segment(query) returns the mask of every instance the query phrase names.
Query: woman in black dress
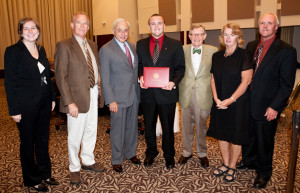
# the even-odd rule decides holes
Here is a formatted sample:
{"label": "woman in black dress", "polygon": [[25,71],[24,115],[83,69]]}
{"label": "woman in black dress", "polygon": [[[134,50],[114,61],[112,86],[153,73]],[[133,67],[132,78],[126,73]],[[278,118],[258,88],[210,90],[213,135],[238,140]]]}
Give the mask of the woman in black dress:
{"label": "woman in black dress", "polygon": [[24,185],[37,191],[44,192],[48,191],[46,184],[51,185],[58,185],[59,183],[53,178],[51,178],[51,163],[48,151],[49,129],[51,110],[53,110],[55,105],[54,98],[55,94],[49,77],[50,69],[45,50],[43,47],[37,44],[37,40],[40,35],[40,28],[38,24],[34,19],[28,17],[20,20],[18,24],[18,32],[20,39],[17,43],[6,48],[4,59],[5,71],[5,87],[9,112],[10,115],[17,124],[20,136],[20,154],[23,178]]}
{"label": "woman in black dress", "polygon": [[230,23],[225,25],[221,31],[223,31],[219,41],[225,45],[226,49],[215,53],[212,59],[212,67],[211,71],[212,75],[211,80],[211,86],[213,94],[214,102],[211,112],[210,127],[206,135],[218,139],[219,146],[222,156],[223,164],[215,169],[213,173],[216,176],[224,176],[224,181],[231,182],[235,180],[236,164],[241,152],[241,145],[247,143],[248,139],[248,132],[250,116],[250,106],[249,89],[253,72],[252,67],[252,63],[246,51],[239,47],[243,44],[241,28],[236,24]]}

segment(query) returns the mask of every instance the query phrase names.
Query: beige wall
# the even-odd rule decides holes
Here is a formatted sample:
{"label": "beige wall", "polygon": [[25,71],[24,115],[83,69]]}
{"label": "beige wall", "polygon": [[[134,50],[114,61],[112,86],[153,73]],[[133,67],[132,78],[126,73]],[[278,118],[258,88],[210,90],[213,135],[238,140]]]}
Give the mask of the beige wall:
{"label": "beige wall", "polygon": [[149,29],[147,21],[150,16],[155,13],[158,13],[158,0],[137,0],[137,2],[138,8],[137,6],[138,11],[138,15],[137,22],[139,22],[139,32],[140,34],[144,34],[149,33]]}
{"label": "beige wall", "polygon": [[94,0],[92,1],[93,5],[93,17],[94,21],[93,25],[94,29],[94,35],[101,35],[112,34],[113,23],[115,19],[119,18],[123,18],[129,21],[130,23],[130,28],[129,41],[130,41],[134,43],[138,40],[139,36],[138,32],[137,9],[137,1],[135,0]]}
{"label": "beige wall", "polygon": [[136,0],[119,0],[119,17],[121,17],[129,21],[130,23],[130,28],[129,41],[135,43],[138,41],[139,37],[138,29],[137,14],[138,14],[137,9],[137,5]]}
{"label": "beige wall", "polygon": [[[115,18],[122,17],[128,20],[131,24],[130,41],[135,42],[150,32],[147,22],[149,17],[154,13],[159,13],[158,0],[93,0],[94,30],[94,35],[111,34],[112,32],[112,24]],[[231,22],[239,23],[242,28],[253,28],[257,27],[257,20],[261,13],[270,12],[277,13],[281,8],[281,4],[276,2],[278,0],[265,0],[255,1],[255,17],[249,19],[231,20],[227,20],[227,0],[214,0],[214,22],[204,22],[200,24],[205,26],[207,30],[217,30],[222,28],[224,24]],[[192,25],[191,0],[175,0],[176,6],[176,25],[165,26],[165,32],[171,32],[188,31]],[[300,15],[298,16],[288,16],[280,17],[280,26],[300,25]]]}
{"label": "beige wall", "polygon": [[118,0],[108,0],[110,1],[102,0],[94,0],[92,1],[93,15],[93,30],[94,28],[93,34],[96,35],[112,34],[112,25],[115,19],[118,18],[118,11],[119,13],[118,6]]}

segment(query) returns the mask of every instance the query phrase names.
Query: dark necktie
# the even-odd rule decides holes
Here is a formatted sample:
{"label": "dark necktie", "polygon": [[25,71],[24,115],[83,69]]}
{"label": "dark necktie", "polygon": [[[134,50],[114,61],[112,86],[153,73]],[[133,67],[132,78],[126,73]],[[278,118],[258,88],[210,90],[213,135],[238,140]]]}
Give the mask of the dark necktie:
{"label": "dark necktie", "polygon": [[262,52],[263,48],[263,44],[261,43],[257,51],[256,55],[254,59],[255,59],[255,61],[256,67],[255,65],[256,69],[255,67],[255,73],[258,68],[260,64],[260,61],[261,57],[260,59]]}
{"label": "dark necktie", "polygon": [[159,44],[157,39],[156,38],[155,43],[156,41],[153,54],[153,60],[154,66],[156,64],[159,56]]}
{"label": "dark necktie", "polygon": [[193,48],[193,54],[195,54],[196,53],[201,54],[201,49],[197,49]]}
{"label": "dark necktie", "polygon": [[93,88],[95,84],[95,80],[94,71],[93,67],[92,60],[89,50],[88,50],[86,41],[83,41],[83,43],[85,50],[87,58],[87,62],[89,70],[90,76],[91,77],[90,80],[90,87]]}
{"label": "dark necktie", "polygon": [[124,45],[126,51],[126,55],[132,69],[133,69],[133,67],[131,55],[129,50],[125,42]]}

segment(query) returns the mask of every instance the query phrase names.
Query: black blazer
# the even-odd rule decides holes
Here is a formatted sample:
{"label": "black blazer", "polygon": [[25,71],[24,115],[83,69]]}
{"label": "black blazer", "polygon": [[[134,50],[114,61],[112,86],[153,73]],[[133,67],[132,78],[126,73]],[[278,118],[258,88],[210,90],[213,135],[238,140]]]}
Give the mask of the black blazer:
{"label": "black blazer", "polygon": [[[270,107],[278,112],[278,116],[285,107],[288,99],[293,89],[295,79],[295,75],[297,66],[297,58],[296,49],[287,44],[279,39],[275,39],[261,62],[261,63],[253,77],[252,83],[251,102],[251,114],[254,119],[259,120],[266,120],[264,115],[268,107]],[[249,42],[246,48],[250,53],[253,59],[258,43],[259,45],[259,40]]]}
{"label": "black blazer", "polygon": [[[34,58],[32,56],[24,44],[20,39],[17,43],[11,46],[7,47],[5,53],[4,57],[5,77],[5,87],[7,98],[9,113],[11,116],[21,114],[20,107],[24,105],[30,106],[38,104],[42,96],[41,81],[41,76],[37,64],[37,60]],[[39,49],[39,60],[41,64],[45,67],[46,80],[50,90],[51,95],[49,97],[54,101],[55,94],[51,82],[50,75],[50,68],[44,47],[41,46]]]}
{"label": "black blazer", "polygon": [[[180,42],[176,40],[169,38],[165,35],[160,53],[155,67],[170,67],[170,72],[169,76],[170,81],[174,82],[177,88],[170,91],[161,89],[162,88],[155,88],[141,89],[141,101],[143,102],[150,103],[156,100],[158,104],[169,104],[178,102],[179,95],[178,92],[178,85],[184,75],[185,69],[185,62],[183,48]],[[143,76],[143,67],[154,67],[154,66],[150,51],[150,37],[137,41],[138,68],[139,66],[138,72],[139,76]]]}

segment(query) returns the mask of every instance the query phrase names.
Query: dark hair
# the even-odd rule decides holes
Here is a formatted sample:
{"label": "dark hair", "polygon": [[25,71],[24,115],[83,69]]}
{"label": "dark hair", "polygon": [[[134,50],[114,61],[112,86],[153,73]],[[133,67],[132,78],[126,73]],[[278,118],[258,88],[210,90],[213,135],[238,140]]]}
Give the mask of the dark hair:
{"label": "dark hair", "polygon": [[[18,34],[20,39],[23,40],[22,34],[24,26],[24,24],[30,21],[33,21],[35,23],[36,27],[40,33],[40,26],[36,20],[30,17],[23,17],[25,18],[21,18],[18,23]],[[40,37],[40,35],[39,35],[37,39],[41,38]]]}
{"label": "dark hair", "polygon": [[148,20],[148,25],[150,25],[150,18],[153,17],[157,17],[155,16],[162,17],[164,24],[165,22],[165,21],[162,15],[156,13],[152,15],[151,15]]}

